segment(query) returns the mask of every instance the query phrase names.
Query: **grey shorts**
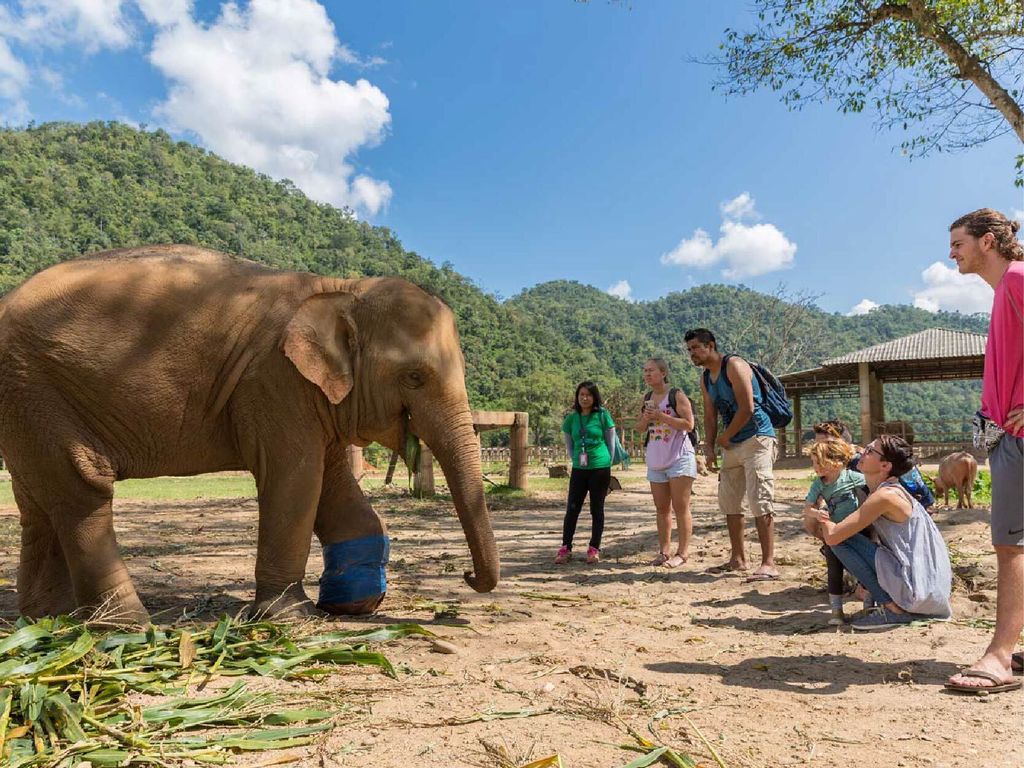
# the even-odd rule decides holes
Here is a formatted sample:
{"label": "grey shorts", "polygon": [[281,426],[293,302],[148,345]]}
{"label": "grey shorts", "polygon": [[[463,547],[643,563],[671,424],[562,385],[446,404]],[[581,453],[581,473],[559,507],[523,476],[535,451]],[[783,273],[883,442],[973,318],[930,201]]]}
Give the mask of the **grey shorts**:
{"label": "grey shorts", "polygon": [[1024,439],[1005,434],[989,458],[992,485],[991,522],[991,533],[993,546],[1024,546]]}

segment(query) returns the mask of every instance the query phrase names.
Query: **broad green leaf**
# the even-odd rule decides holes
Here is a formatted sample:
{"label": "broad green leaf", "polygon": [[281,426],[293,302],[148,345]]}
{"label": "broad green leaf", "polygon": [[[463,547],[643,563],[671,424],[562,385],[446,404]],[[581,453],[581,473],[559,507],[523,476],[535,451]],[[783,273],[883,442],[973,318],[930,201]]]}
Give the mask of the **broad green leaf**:
{"label": "broad green leaf", "polygon": [[664,754],[668,751],[668,747],[660,747],[645,755],[619,768],[647,768],[660,760]]}
{"label": "broad green leaf", "polygon": [[45,638],[51,638],[52,634],[49,629],[47,624],[30,624],[20,628],[0,641],[0,656],[10,651],[28,646],[32,646]]}

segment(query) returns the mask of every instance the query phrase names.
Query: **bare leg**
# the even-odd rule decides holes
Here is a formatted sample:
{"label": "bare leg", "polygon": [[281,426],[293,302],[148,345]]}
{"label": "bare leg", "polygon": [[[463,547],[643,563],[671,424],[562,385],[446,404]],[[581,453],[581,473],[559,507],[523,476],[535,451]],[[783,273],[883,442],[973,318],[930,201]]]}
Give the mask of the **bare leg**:
{"label": "bare leg", "polygon": [[659,554],[650,564],[657,565],[664,564],[670,556],[671,548],[671,535],[672,521],[671,517],[672,505],[672,500],[670,488],[670,483],[652,483],[650,485],[656,509],[656,517],[659,547]]}
{"label": "bare leg", "polygon": [[740,514],[726,515],[730,542],[731,553],[729,563],[728,561],[729,570],[741,570],[746,569],[747,565],[745,556],[744,533],[744,516]]}
{"label": "bare leg", "polygon": [[693,478],[687,477],[672,478],[669,483],[672,500],[672,506],[675,512],[678,535],[678,544],[676,553],[664,564],[668,567],[678,567],[687,561],[693,525],[690,504]]}
{"label": "bare leg", "polygon": [[765,515],[758,517],[754,517],[762,554],[761,566],[754,573],[770,575],[778,575],[774,565],[774,515]]}
{"label": "bare leg", "polygon": [[[972,667],[995,675],[1000,679],[1007,682],[1012,680],[1011,655],[1024,627],[1024,547],[1012,546],[995,546],[998,567],[997,590],[996,625],[993,637],[985,653]],[[992,681],[956,674],[949,681],[961,686],[988,687],[993,685]]]}

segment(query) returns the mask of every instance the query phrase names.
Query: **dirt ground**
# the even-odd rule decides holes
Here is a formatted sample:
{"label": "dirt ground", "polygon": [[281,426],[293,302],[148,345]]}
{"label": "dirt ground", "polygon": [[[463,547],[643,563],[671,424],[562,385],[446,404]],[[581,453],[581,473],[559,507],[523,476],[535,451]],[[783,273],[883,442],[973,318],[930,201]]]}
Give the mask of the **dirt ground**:
{"label": "dirt ground", "polygon": [[[747,585],[739,575],[713,576],[704,571],[728,557],[727,533],[715,501],[715,477],[698,479],[694,502],[695,535],[689,563],[674,571],[648,565],[656,547],[653,507],[640,471],[632,470],[608,501],[603,563],[554,565],[565,499],[562,492],[539,492],[528,498],[498,498],[492,505],[493,523],[502,560],[502,581],[493,593],[476,595],[460,579],[470,557],[450,503],[414,500],[399,492],[376,492],[375,505],[392,530],[389,594],[374,622],[417,621],[457,647],[454,654],[438,653],[424,640],[407,639],[383,648],[400,672],[398,681],[364,668],[345,668],[319,684],[349,708],[348,725],[336,729],[319,745],[294,752],[299,765],[322,766],[510,766],[558,753],[566,766],[621,766],[638,757],[618,745],[636,743],[629,731],[693,756],[701,766],[717,766],[711,747],[725,766],[1024,766],[1024,693],[962,697],[945,692],[940,683],[984,649],[994,616],[994,559],[988,541],[987,510],[940,510],[935,516],[950,545],[956,571],[955,620],[864,635],[827,626],[824,561],[799,524],[806,469],[779,473],[779,581]],[[115,509],[119,541],[144,603],[166,623],[190,614],[202,620],[237,611],[253,593],[256,505],[253,498],[195,502],[117,503]],[[17,510],[0,506],[0,618],[16,617]],[[312,596],[320,570],[319,547],[314,544],[307,575]],[[585,551],[590,519],[583,513],[576,551]],[[240,766],[264,762],[265,755],[239,758]],[[759,551],[750,523],[748,558]]]}

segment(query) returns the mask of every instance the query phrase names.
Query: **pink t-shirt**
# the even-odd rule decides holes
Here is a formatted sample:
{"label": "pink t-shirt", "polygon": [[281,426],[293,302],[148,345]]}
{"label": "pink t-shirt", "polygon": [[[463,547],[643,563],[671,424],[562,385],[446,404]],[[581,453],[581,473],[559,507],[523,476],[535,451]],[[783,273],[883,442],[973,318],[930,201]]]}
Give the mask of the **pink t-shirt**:
{"label": "pink t-shirt", "polygon": [[[1005,426],[1009,411],[1024,406],[1024,319],[1024,262],[1013,260],[995,290],[986,348],[981,402],[983,414],[1001,426]],[[1018,437],[1024,437],[1024,429],[1012,433]]]}
{"label": "pink t-shirt", "polygon": [[[693,448],[686,432],[681,430],[677,430],[666,424],[659,422],[651,422],[648,427],[648,440],[645,453],[646,464],[650,469],[663,470],[673,466],[686,452],[693,453]],[[668,405],[668,392],[659,402],[659,409],[668,415],[675,417],[677,413]]]}

